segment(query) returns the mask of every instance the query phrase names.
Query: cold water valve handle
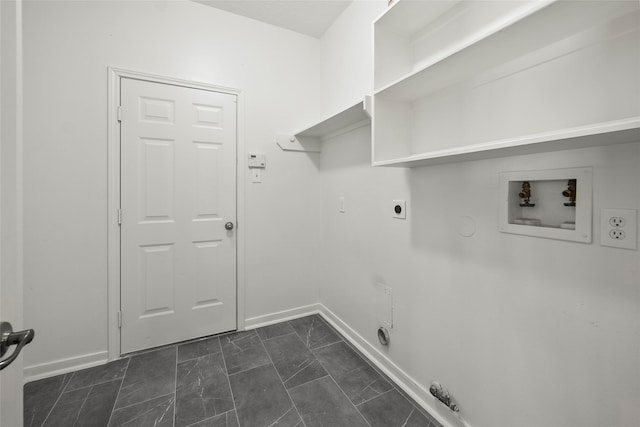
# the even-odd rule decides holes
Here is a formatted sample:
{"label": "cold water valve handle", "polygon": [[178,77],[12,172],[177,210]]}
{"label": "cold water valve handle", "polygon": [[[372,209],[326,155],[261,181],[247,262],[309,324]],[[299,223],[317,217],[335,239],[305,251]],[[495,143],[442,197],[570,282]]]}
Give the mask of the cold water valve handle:
{"label": "cold water valve handle", "polygon": [[2,370],[13,362],[17,357],[24,346],[30,343],[33,339],[35,334],[33,329],[29,329],[17,332],[13,332],[12,325],[8,322],[2,322],[0,325],[0,357],[4,355],[10,346],[17,345],[17,346],[13,353],[8,357],[0,361],[0,370]]}

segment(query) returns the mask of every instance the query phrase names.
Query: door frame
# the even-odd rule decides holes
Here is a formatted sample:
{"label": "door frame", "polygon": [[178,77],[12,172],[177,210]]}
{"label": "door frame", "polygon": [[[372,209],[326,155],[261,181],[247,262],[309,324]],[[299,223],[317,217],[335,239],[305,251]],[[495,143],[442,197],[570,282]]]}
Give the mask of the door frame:
{"label": "door frame", "polygon": [[120,104],[121,78],[128,78],[152,82],[205,90],[234,95],[237,97],[236,170],[236,237],[237,241],[236,258],[236,318],[237,330],[244,330],[245,317],[245,185],[244,160],[245,156],[244,131],[244,93],[239,89],[220,86],[207,83],[191,81],[113,67],[108,67],[108,110],[107,114],[108,126],[108,325],[108,360],[114,360],[121,357],[120,335],[121,331],[118,325],[118,316],[121,301],[120,229],[118,222],[118,210],[120,206],[120,123],[118,119],[118,108]]}
{"label": "door frame", "polygon": [[[0,299],[2,315],[0,320],[12,322],[13,330],[24,329],[23,303],[24,231],[23,217],[24,169],[24,140],[23,123],[24,115],[23,76],[23,7],[22,0],[0,1],[0,94],[0,253],[0,294],[11,295],[10,299]],[[23,395],[24,369],[23,356],[21,353],[14,362],[0,374],[0,425],[23,425]],[[11,347],[5,357],[15,351],[15,347]]]}

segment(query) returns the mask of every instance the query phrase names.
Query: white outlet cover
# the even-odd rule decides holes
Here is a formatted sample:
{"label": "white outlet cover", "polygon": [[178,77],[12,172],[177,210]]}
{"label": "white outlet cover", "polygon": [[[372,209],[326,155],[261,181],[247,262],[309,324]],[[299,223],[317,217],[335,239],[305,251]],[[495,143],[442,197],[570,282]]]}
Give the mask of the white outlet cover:
{"label": "white outlet cover", "polygon": [[[637,210],[631,209],[612,209],[608,208],[600,210],[600,245],[610,247],[620,248],[624,249],[637,250]],[[622,221],[615,221],[611,218],[622,219]],[[620,222],[621,226],[613,225]]]}
{"label": "white outlet cover", "polygon": [[[401,219],[406,219],[406,201],[404,200],[392,200],[391,210],[393,219],[394,218]],[[398,214],[397,209],[398,205],[400,207],[400,211]]]}

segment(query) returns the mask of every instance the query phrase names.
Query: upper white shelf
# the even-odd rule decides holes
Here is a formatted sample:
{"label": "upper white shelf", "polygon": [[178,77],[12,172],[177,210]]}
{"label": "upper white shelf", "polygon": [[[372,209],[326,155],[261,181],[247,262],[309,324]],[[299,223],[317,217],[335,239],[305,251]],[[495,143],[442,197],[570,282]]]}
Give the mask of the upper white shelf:
{"label": "upper white shelf", "polygon": [[374,166],[412,166],[627,142],[640,141],[640,5],[637,1],[587,1],[497,2],[448,0],[423,2],[401,0],[374,23],[374,39],[376,90],[373,96],[372,161]]}
{"label": "upper white shelf", "polygon": [[324,141],[363,126],[370,124],[371,102],[371,96],[366,96],[364,100],[341,111],[313,125],[293,134],[281,133],[277,135],[277,144],[282,150],[287,151],[321,152],[321,143]]}
{"label": "upper white shelf", "polygon": [[405,1],[401,0],[388,9],[374,24],[374,77],[376,90],[381,89],[433,65],[467,48],[538,11],[557,0],[484,1],[452,0],[420,1]]}

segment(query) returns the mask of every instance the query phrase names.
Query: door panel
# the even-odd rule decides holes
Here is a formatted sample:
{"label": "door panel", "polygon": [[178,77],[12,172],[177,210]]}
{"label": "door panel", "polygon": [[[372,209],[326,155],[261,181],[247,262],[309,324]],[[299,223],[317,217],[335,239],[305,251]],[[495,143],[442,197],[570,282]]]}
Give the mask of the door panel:
{"label": "door panel", "polygon": [[121,307],[122,313],[121,352],[125,353],[236,329],[236,231],[227,231],[223,224],[236,221],[236,104],[234,95],[132,79],[122,78],[121,83],[121,204],[123,221],[121,227]]}

